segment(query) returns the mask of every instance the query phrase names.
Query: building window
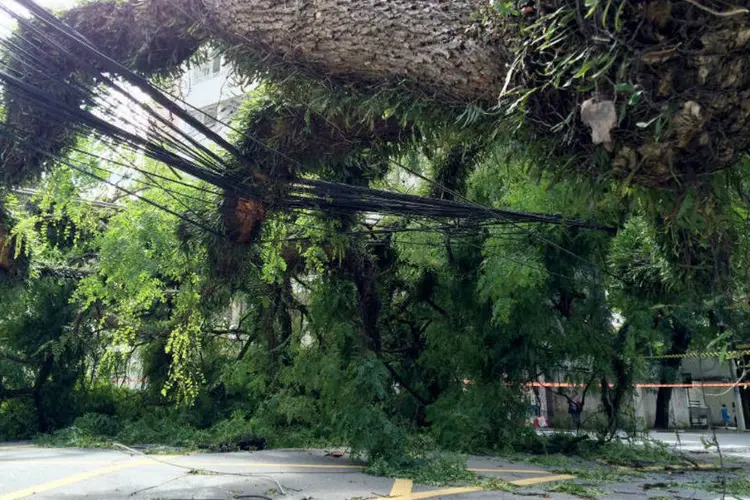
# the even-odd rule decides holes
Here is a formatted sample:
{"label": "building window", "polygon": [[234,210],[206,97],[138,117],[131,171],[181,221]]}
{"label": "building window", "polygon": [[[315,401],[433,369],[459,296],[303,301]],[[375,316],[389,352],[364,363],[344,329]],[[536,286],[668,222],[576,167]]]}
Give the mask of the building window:
{"label": "building window", "polygon": [[219,74],[221,70],[221,57],[217,55],[210,59],[192,68],[192,77],[194,81],[199,81],[210,78]]}

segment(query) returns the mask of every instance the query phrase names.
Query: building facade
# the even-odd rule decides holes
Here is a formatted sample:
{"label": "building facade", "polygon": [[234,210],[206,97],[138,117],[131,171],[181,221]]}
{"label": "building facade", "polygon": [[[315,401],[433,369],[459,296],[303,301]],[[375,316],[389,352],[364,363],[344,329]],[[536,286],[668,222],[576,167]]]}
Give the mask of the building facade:
{"label": "building facade", "polygon": [[226,137],[230,131],[228,126],[251,88],[244,87],[236,82],[230,65],[225,62],[221,56],[217,54],[209,58],[201,64],[193,65],[183,76],[180,82],[180,92],[188,112],[194,117],[221,135]]}

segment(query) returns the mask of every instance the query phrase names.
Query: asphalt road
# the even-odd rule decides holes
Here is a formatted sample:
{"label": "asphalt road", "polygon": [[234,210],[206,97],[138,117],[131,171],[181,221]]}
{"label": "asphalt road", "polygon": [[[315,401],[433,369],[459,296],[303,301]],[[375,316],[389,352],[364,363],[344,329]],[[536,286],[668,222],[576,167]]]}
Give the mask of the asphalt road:
{"label": "asphalt road", "polygon": [[[724,473],[707,470],[655,471],[606,483],[594,482],[522,462],[483,458],[471,458],[466,465],[479,475],[502,478],[520,487],[512,493],[482,490],[474,485],[454,487],[437,487],[415,484],[407,480],[372,476],[362,473],[363,465],[343,457],[335,458],[320,450],[276,450],[214,454],[170,455],[147,455],[118,450],[41,448],[21,443],[0,445],[0,500],[13,500],[32,497],[36,499],[169,499],[222,500],[226,499],[355,500],[386,498],[402,500],[435,499],[454,500],[520,499],[532,497],[559,500],[573,499],[574,487],[582,486],[595,489],[597,498],[689,498],[699,500],[712,500],[721,497],[695,486],[696,482],[716,482]],[[726,455],[750,457],[750,434],[719,432],[717,436]],[[679,448],[687,452],[702,450],[701,435],[711,439],[712,433],[681,432]],[[677,445],[675,433],[654,433],[652,437],[673,445]],[[748,469],[743,466],[742,470],[732,472],[731,478],[747,477]],[[597,463],[580,463],[576,470],[597,467]],[[552,487],[562,487],[571,486],[567,493],[548,491]]]}
{"label": "asphalt road", "polygon": [[[718,450],[714,447],[706,447],[705,443],[709,443],[713,441],[714,432],[709,430],[699,431],[691,430],[689,431],[672,432],[653,431],[649,433],[651,438],[666,443],[680,451],[696,453],[697,452],[706,452],[712,454],[716,454]],[[750,461],[750,432],[727,431],[722,429],[716,431],[716,437],[722,452],[728,456],[744,459]]]}
{"label": "asphalt road", "polygon": [[[0,500],[12,500],[30,497],[37,499],[71,499],[86,498],[119,499],[223,499],[262,498],[351,500],[388,497],[392,499],[463,499],[470,500],[528,498],[497,491],[484,491],[474,486],[446,488],[419,485],[407,480],[371,476],[363,473],[361,464],[354,463],[344,457],[336,458],[317,450],[278,450],[213,454],[173,455],[147,455],[109,450],[55,449],[16,444],[0,447]],[[468,465],[479,474],[500,477],[521,486],[524,492],[558,482],[573,480],[573,476],[552,473],[530,465],[473,458]],[[574,498],[560,494],[553,498]]]}

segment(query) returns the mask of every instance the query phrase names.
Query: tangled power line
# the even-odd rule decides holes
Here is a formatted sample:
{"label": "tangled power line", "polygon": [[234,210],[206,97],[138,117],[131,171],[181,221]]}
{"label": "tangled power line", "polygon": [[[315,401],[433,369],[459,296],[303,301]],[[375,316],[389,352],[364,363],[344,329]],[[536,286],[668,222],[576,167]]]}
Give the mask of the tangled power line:
{"label": "tangled power line", "polygon": [[[572,253],[524,226],[531,223],[613,232],[614,228],[592,222],[548,214],[493,208],[478,204],[459,195],[452,200],[419,196],[293,175],[280,175],[261,170],[253,161],[196,116],[201,111],[102,53],[82,35],[31,0],[14,0],[31,14],[30,19],[0,3],[0,9],[15,18],[19,25],[13,36],[0,38],[5,59],[0,62],[0,83],[31,112],[37,113],[54,123],[63,125],[80,136],[94,136],[106,144],[140,157],[144,156],[167,166],[174,176],[168,176],[146,170],[121,155],[118,159],[71,146],[68,150],[98,161],[97,173],[67,155],[29,143],[26,131],[7,118],[0,126],[0,137],[13,147],[22,147],[42,161],[65,165],[202,229],[223,236],[217,230],[191,214],[190,200],[206,203],[215,202],[216,196],[244,200],[259,208],[244,216],[258,218],[254,223],[262,223],[268,210],[304,212],[313,210],[340,214],[371,213],[439,221],[419,229],[402,226],[377,231],[383,233],[434,231],[466,236],[485,227],[502,225],[518,229],[567,253]],[[107,163],[139,173],[131,178],[133,182],[165,193],[187,209],[182,213],[111,180],[113,173],[102,166]],[[246,132],[236,131],[285,162],[299,165],[297,161]],[[73,65],[83,77],[63,79],[64,69]],[[214,188],[207,188],[183,178],[183,173]],[[430,183],[436,182],[416,173],[418,177]],[[210,117],[214,122],[225,125],[218,118]]]}

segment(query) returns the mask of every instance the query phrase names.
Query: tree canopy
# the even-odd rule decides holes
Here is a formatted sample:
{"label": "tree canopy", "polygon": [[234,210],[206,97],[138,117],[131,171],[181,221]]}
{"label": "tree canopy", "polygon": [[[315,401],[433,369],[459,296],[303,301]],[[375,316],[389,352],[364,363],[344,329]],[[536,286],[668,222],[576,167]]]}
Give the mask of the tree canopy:
{"label": "tree canopy", "polygon": [[[447,449],[495,449],[523,438],[526,387],[546,376],[601,389],[603,436],[636,426],[625,400],[637,380],[655,376],[649,357],[711,346],[726,350],[747,339],[748,109],[748,11],[744,7],[669,0],[538,3],[523,9],[512,3],[414,1],[293,3],[265,1],[93,1],[53,16],[28,0],[18,1],[32,11],[1,44],[2,64],[0,275],[4,313],[0,320],[0,416],[0,437],[31,433],[25,422],[44,432],[73,424],[140,439],[128,425],[174,412],[202,441],[252,435],[257,445],[340,441],[374,458],[403,453],[413,435],[423,433]],[[254,84],[224,139],[191,115],[174,91],[176,78],[211,52],[222,54],[240,80]],[[673,381],[676,364],[656,363],[658,381]],[[665,424],[670,392],[660,393],[656,423]],[[141,381],[137,397],[114,386],[135,377]],[[195,131],[205,142],[194,141],[182,127]]]}

